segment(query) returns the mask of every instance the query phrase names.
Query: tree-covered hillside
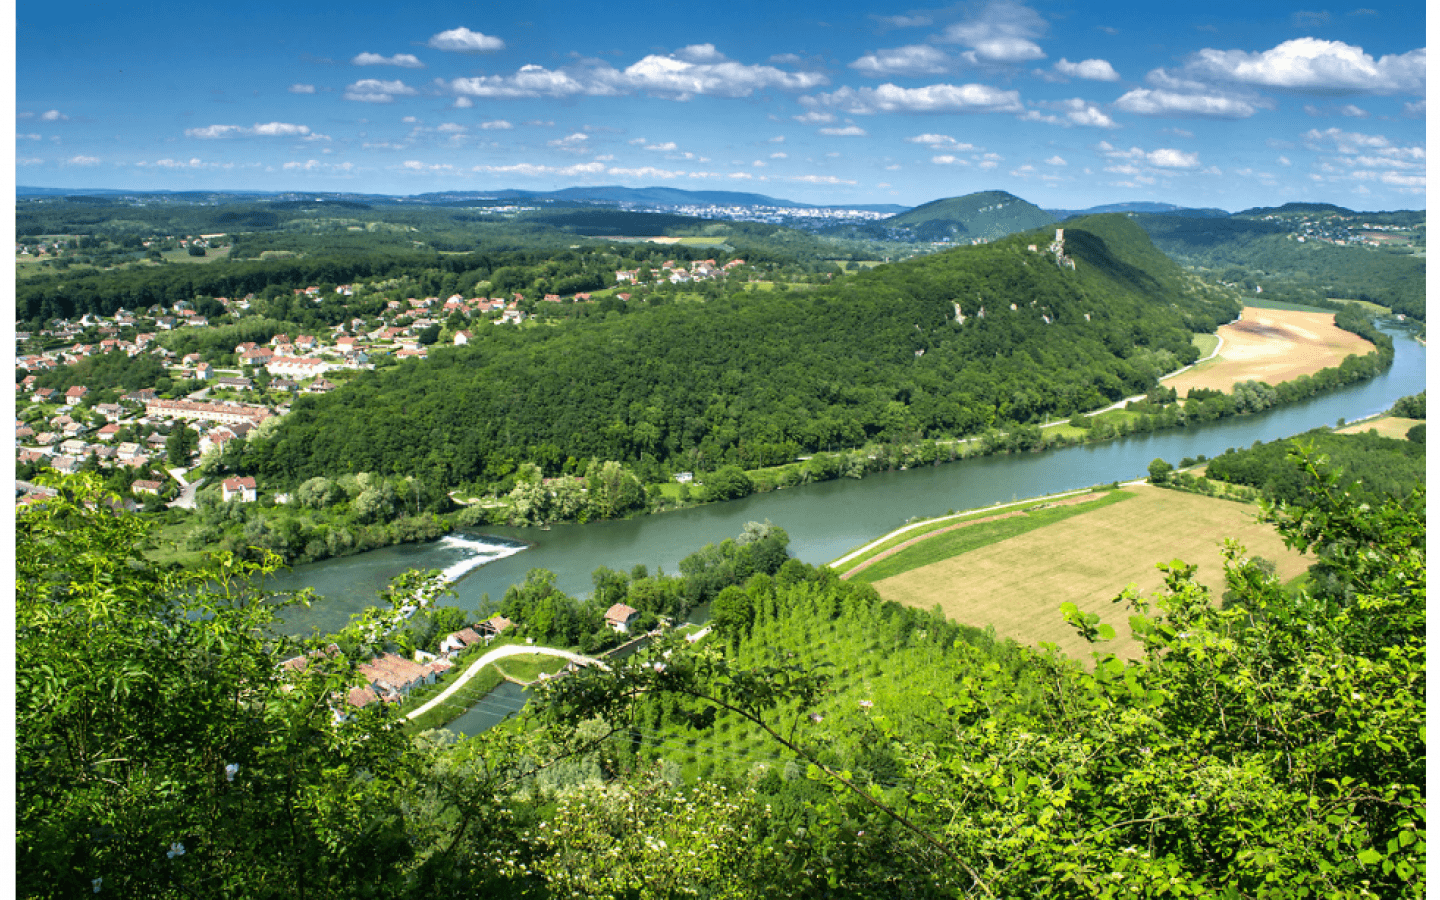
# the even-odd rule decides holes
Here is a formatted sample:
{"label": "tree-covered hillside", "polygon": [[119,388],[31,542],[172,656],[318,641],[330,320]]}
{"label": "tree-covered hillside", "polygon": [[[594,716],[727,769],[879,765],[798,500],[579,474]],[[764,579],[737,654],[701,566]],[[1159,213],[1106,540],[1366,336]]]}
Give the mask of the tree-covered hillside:
{"label": "tree-covered hillside", "polygon": [[[1183,264],[1205,268],[1228,282],[1254,284],[1264,281],[1273,294],[1276,287],[1292,292],[1284,297],[1301,303],[1331,298],[1370,301],[1424,322],[1425,316],[1425,259],[1405,252],[1340,245],[1296,234],[1292,225],[1282,221],[1238,215],[1227,219],[1200,219],[1169,215],[1139,215],[1135,218],[1159,249]],[[1290,211],[1298,217],[1314,205],[1294,205],[1302,208]]]}
{"label": "tree-covered hillside", "polygon": [[1209,331],[1239,312],[1234,301],[1191,284],[1124,216],[1103,216],[1071,224],[1059,259],[1043,247],[1053,233],[1021,235],[987,246],[961,249],[852,276],[806,294],[746,292],[702,305],[672,305],[551,328],[484,328],[468,347],[437,351],[430,360],[367,373],[329,396],[299,398],[272,441],[252,446],[257,471],[278,484],[294,484],[316,475],[364,471],[410,473],[440,484],[503,482],[524,460],[538,462],[548,475],[572,470],[592,457],[645,464],[658,461],[709,470],[731,461],[756,465],[787,461],[797,453],[883,440],[975,433],[993,425],[1032,422],[1097,406],[1150,387],[1167,369],[1195,358],[1191,331]]}
{"label": "tree-covered hillside", "polygon": [[[1292,546],[1324,555],[1326,589],[1289,591],[1239,548],[1231,548],[1223,606],[1177,562],[1158,596],[1121,595],[1144,656],[1125,661],[1104,652],[1111,629],[1076,609],[1057,609],[1098,651],[1086,661],[1028,648],[877,598],[872,589],[785,557],[782,533],[761,528],[689,557],[679,578],[597,571],[597,593],[648,612],[701,585],[714,590],[715,632],[696,646],[676,636],[629,658],[548,681],[534,714],[459,742],[452,733],[407,731],[404,706],[345,704],[407,603],[436,594],[435,582],[407,577],[341,634],[296,641],[272,635],[280,606],[236,559],[161,572],[136,552],[146,526],[83,479],[59,480],[59,495],[17,512],[15,632],[15,888],[19,897],[290,898],[738,898],[1380,898],[1423,897],[1427,885],[1425,491],[1363,505],[1311,467],[1302,504],[1269,515]],[[536,572],[527,583],[526,630],[563,606]]]}
{"label": "tree-covered hillside", "polygon": [[983,191],[959,197],[938,199],[884,220],[875,226],[888,230],[907,229],[916,241],[948,240],[966,242],[978,239],[993,240],[1015,233],[1042,227],[1054,221],[1053,216],[1031,203],[1004,191]]}

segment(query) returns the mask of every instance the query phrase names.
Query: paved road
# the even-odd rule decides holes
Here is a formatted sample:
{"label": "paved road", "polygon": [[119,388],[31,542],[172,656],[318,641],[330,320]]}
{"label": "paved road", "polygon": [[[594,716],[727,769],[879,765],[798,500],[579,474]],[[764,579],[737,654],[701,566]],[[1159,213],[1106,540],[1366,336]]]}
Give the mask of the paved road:
{"label": "paved road", "polygon": [[503,646],[487,652],[478,662],[472,665],[458,678],[442,692],[421,706],[407,714],[407,719],[415,719],[446,700],[487,665],[496,660],[510,656],[524,654],[535,654],[561,657],[574,661],[597,665],[604,669],[609,669],[604,663],[596,659],[572,652],[551,648],[519,644]]}

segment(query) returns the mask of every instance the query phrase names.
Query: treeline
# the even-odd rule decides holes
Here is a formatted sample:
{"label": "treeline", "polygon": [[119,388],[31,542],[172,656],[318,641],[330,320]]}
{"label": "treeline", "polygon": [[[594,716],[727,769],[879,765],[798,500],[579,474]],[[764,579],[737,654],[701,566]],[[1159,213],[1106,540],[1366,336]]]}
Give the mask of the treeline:
{"label": "treeline", "polygon": [[1297,241],[1286,224],[1233,217],[1229,219],[1196,219],[1173,216],[1145,215],[1135,217],[1157,247],[1181,263],[1208,268],[1228,281],[1256,283],[1256,278],[1265,282],[1267,294],[1303,303],[1332,298],[1370,301],[1417,320],[1425,320],[1425,259],[1410,254],[1337,245],[1321,240]]}
{"label": "treeline", "polygon": [[436,350],[430,360],[363,375],[330,396],[298,399],[275,440],[255,450],[257,471],[278,484],[293,484],[318,474],[363,470],[415,474],[433,483],[496,485],[529,460],[552,477],[589,458],[703,471],[780,454],[979,433],[991,427],[1030,423],[1089,409],[1154,386],[1153,351],[1165,351],[1183,364],[1196,358],[1190,331],[1209,331],[1238,312],[1234,300],[1195,289],[1127,220],[1117,215],[1070,225],[1066,242],[1078,268],[1069,271],[1024,247],[1038,235],[967,248],[854,275],[808,293],[739,295],[705,304],[663,307],[575,327],[520,330],[487,329],[465,348]]}
{"label": "treeline", "polygon": [[757,575],[774,575],[788,559],[788,534],[772,524],[750,522],[737,538],[706,546],[681,560],[678,575],[650,574],[644,565],[638,565],[628,574],[600,566],[592,575],[594,591],[588,598],[571,597],[554,586],[555,574],[543,569],[531,569],[524,582],[509,587],[495,610],[515,623],[518,633],[543,645],[578,648],[583,653],[594,654],[622,643],[628,637],[610,627],[604,615],[615,604],[625,604],[640,613],[629,627],[630,637],[653,629],[663,619],[679,625],[695,608]]}
{"label": "treeline", "polygon": [[1295,504],[1313,501],[1314,481],[1291,462],[1290,457],[1300,445],[1323,455],[1339,478],[1338,487],[1349,492],[1359,500],[1377,505],[1388,499],[1406,499],[1425,483],[1426,453],[1422,443],[1385,437],[1370,433],[1338,434],[1325,429],[1316,429],[1295,438],[1259,443],[1247,449],[1231,449],[1207,462],[1207,478],[1254,488],[1269,500]]}

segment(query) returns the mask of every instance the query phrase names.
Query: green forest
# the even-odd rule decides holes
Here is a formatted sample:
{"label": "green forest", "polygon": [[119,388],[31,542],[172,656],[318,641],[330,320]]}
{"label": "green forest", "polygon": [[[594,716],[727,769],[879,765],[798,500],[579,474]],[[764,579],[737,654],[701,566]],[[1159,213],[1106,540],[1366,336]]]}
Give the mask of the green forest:
{"label": "green forest", "polygon": [[1180,263],[1205,268],[1226,281],[1253,288],[1260,283],[1269,298],[1304,303],[1334,299],[1359,300],[1375,303],[1417,320],[1425,321],[1425,258],[1405,252],[1337,245],[1323,241],[1297,241],[1289,224],[1237,216],[1226,219],[1205,219],[1148,214],[1134,216],[1158,248]]}
{"label": "green forest", "polygon": [[[343,654],[324,635],[299,643],[270,631],[286,601],[255,588],[256,565],[223,554],[204,566],[162,569],[136,555],[145,520],[111,509],[93,481],[63,480],[60,495],[16,514],[16,885],[19,896],[282,897],[1100,897],[1407,897],[1425,891],[1425,490],[1363,504],[1312,459],[1302,461],[1303,503],[1270,507],[1267,516],[1295,548],[1312,550],[1330,575],[1292,592],[1234,546],[1223,607],[1176,561],[1158,596],[1120,595],[1145,652],[1128,661],[1105,653],[1110,627],[1057,608],[1096,649],[1083,661],[1025,647],[877,598],[872,589],[785,557],[783,531],[761,527],[696,555],[679,577],[596,572],[597,594],[657,610],[712,596],[715,632],[697,645],[665,641],[626,662],[555,678],[520,720],[458,743],[447,731],[411,732],[384,705],[341,714],[338,703],[405,604],[436,593],[436,583],[404,579],[340,635]],[[536,574],[506,602],[546,631],[584,633],[586,616]],[[304,653],[304,667],[279,666]]]}
{"label": "green forest", "polygon": [[523,330],[489,329],[468,347],[438,350],[424,364],[404,364],[360,376],[332,396],[299,398],[273,440],[249,447],[252,470],[282,486],[334,472],[375,471],[414,475],[432,483],[504,488],[523,462],[534,462],[549,476],[568,474],[591,458],[636,464],[647,481],[656,466],[712,471],[730,463],[749,467],[791,461],[797,453],[942,436],[962,436],[1086,410],[1152,387],[1157,376],[1196,357],[1189,333],[1212,330],[1239,312],[1234,299],[1190,281],[1124,217],[1111,215],[1073,224],[1065,234],[1072,270],[1025,248],[1039,236],[1020,235],[982,247],[963,248],[855,275],[803,294],[737,294],[696,306],[660,306],[571,327]]}

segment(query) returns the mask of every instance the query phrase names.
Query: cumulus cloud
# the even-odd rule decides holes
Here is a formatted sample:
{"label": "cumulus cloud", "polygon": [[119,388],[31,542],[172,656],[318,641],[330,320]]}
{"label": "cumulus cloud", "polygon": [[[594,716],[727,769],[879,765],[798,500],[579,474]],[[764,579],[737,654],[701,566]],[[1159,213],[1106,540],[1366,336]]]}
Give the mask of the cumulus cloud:
{"label": "cumulus cloud", "polygon": [[92,166],[100,164],[101,160],[97,157],[81,155],[78,155],[63,161],[63,165],[78,166]]}
{"label": "cumulus cloud", "polygon": [[980,64],[1025,62],[1044,58],[1046,54],[1034,40],[1045,33],[1047,24],[1037,12],[1013,0],[992,0],[973,18],[948,26],[941,39],[946,42],[960,44],[971,48],[964,56],[970,62]]}
{"label": "cumulus cloud", "polygon": [[499,38],[472,31],[464,27],[460,27],[438,33],[432,36],[427,43],[430,48],[446,51],[468,53],[477,53],[497,51],[505,48],[505,42]]}
{"label": "cumulus cloud", "polygon": [[479,127],[484,130],[512,130],[514,126],[508,121],[502,119],[482,122]]}
{"label": "cumulus cloud", "polygon": [[208,139],[255,136],[266,137],[303,137],[312,134],[307,126],[280,122],[271,122],[247,127],[234,125],[212,125],[201,128],[186,129],[184,133],[190,137]]}
{"label": "cumulus cloud", "polygon": [[1058,166],[1066,166],[1068,165],[1067,161],[1058,155],[1055,155],[1045,161],[1047,165]]}
{"label": "cumulus cloud", "polygon": [[57,110],[51,109],[40,115],[40,120],[49,122],[56,121],[68,121],[69,116],[61,113]]}
{"label": "cumulus cloud", "polygon": [[940,150],[944,149],[958,152],[971,151],[977,149],[972,144],[960,142],[948,135],[928,133],[905,138],[906,142],[921,144],[926,146],[933,150]]}
{"label": "cumulus cloud", "polygon": [[1151,89],[1135,89],[1126,93],[1115,102],[1115,107],[1125,112],[1141,115],[1156,116],[1198,116],[1235,119],[1252,117],[1260,104],[1222,93],[1179,93],[1167,90]]}
{"label": "cumulus cloud", "polygon": [[510,76],[481,76],[436,82],[442,88],[461,96],[495,98],[561,98],[577,96],[615,96],[643,92],[684,101],[696,95],[744,97],[763,89],[804,90],[828,84],[826,75],[808,72],[790,72],[766,65],[747,65],[724,59],[711,45],[692,45],[673,55],[649,55],[621,71],[602,62],[590,61],[570,68],[553,70],[537,65],[526,65]]}
{"label": "cumulus cloud", "polygon": [[864,136],[868,134],[864,129],[856,125],[851,124],[843,127],[831,127],[818,129],[820,134],[830,136]]}
{"label": "cumulus cloud", "polygon": [[1077,63],[1073,63],[1062,57],[1054,66],[1055,71],[1064,76],[1100,81],[1119,81],[1119,75],[1108,61],[1100,59],[1089,59]]}
{"label": "cumulus cloud", "polygon": [[366,52],[356,55],[351,61],[353,65],[361,66],[378,65],[388,65],[406,68],[425,68],[424,63],[412,54],[397,54],[391,57],[385,57],[375,53]]}
{"label": "cumulus cloud", "polygon": [[579,132],[575,132],[565,137],[554,140],[548,142],[547,146],[570,151],[583,151],[588,145],[588,135]]}
{"label": "cumulus cloud", "polygon": [[1347,104],[1340,109],[1341,115],[1348,117],[1359,118],[1367,118],[1371,115],[1368,111],[1353,104]]}
{"label": "cumulus cloud", "polygon": [[805,124],[822,124],[834,122],[837,118],[834,114],[814,109],[812,109],[803,114],[793,117],[795,121]]}
{"label": "cumulus cloud", "polygon": [[292,93],[301,94],[312,94],[316,93],[316,89],[315,85],[297,83],[291,85],[288,90]]}
{"label": "cumulus cloud", "polygon": [[950,85],[938,84],[909,89],[887,83],[878,87],[854,89],[847,86],[831,93],[799,98],[802,104],[813,110],[823,107],[837,109],[847,114],[856,115],[897,112],[959,113],[964,112],[1022,112],[1023,108],[1018,91],[1008,91],[981,84]]}
{"label": "cumulus cloud", "polygon": [[435,129],[439,132],[449,134],[459,134],[464,133],[468,130],[467,126],[456,123],[442,123]]}
{"label": "cumulus cloud", "polygon": [[37,141],[42,139],[41,134],[30,133],[22,134],[16,133],[16,139],[33,140]]}
{"label": "cumulus cloud", "polygon": [[958,157],[952,154],[938,154],[931,158],[931,163],[942,165],[970,165],[969,161]]}
{"label": "cumulus cloud", "polygon": [[878,77],[940,74],[951,68],[952,60],[945,52],[931,45],[912,45],[880,50],[851,62],[850,67],[870,77]]}
{"label": "cumulus cloud", "polygon": [[1193,55],[1184,66],[1187,71],[1206,78],[1264,87],[1336,93],[1424,93],[1426,49],[1422,48],[1403,54],[1382,56],[1378,61],[1358,47],[1341,42],[1306,37],[1287,41],[1264,52],[1204,49]]}
{"label": "cumulus cloud", "polygon": [[396,96],[409,96],[418,93],[415,89],[398,80],[363,79],[345,87],[344,99],[360,102],[377,103],[391,103]]}
{"label": "cumulus cloud", "polygon": [[1136,174],[1147,171],[1146,167],[1152,169],[1191,169],[1198,168],[1200,164],[1198,153],[1171,148],[1163,148],[1147,151],[1139,147],[1122,149],[1103,141],[1096,145],[1096,151],[1115,162],[1105,170],[1125,174]]}
{"label": "cumulus cloud", "polygon": [[1063,114],[1063,119],[1056,119],[1058,124],[1108,128],[1115,128],[1119,127],[1113,119],[1092,102],[1077,98],[1055,101],[1039,101],[1035,105],[1041,108],[1052,110]]}

